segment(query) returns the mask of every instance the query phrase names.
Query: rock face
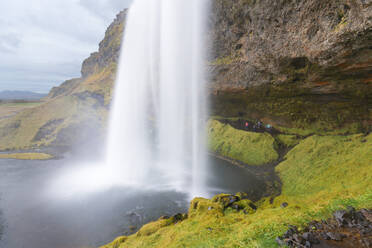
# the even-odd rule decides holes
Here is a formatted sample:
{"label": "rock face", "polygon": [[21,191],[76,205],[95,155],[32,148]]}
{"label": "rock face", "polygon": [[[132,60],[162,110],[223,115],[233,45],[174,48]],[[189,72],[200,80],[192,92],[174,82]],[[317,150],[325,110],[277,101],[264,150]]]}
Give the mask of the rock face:
{"label": "rock face", "polygon": [[[213,51],[213,86],[222,89],[243,89],[264,84],[294,83],[297,87],[308,89],[312,93],[334,93],[359,91],[364,88],[370,91],[370,87],[372,64],[371,56],[372,28],[372,2],[360,0],[342,0],[328,1],[316,0],[300,1],[240,0],[236,1],[216,0],[213,3],[213,23],[216,27],[212,29]],[[358,88],[349,89],[347,83],[351,80],[358,84]],[[367,91],[360,94],[367,95]]]}
{"label": "rock face", "polygon": [[[124,30],[125,20],[127,13],[127,9],[122,11],[117,15],[115,19],[110,25],[106,31],[104,39],[100,42],[98,51],[93,53],[84,61],[82,65],[81,72],[82,77],[80,78],[68,80],[66,81],[58,87],[54,87],[49,94],[49,98],[54,98],[61,95],[69,95],[73,93],[83,82],[88,80],[90,76],[91,77],[100,74],[104,70],[108,68],[113,68],[111,78],[105,83],[109,84],[109,87],[112,87],[113,79],[115,75],[116,68],[120,53],[121,42]],[[90,82],[92,85],[98,82]]]}
{"label": "rock face", "polygon": [[124,23],[127,13],[127,9],[119,13],[116,18],[107,29],[104,40],[101,41],[99,45],[99,51],[91,54],[91,56],[84,61],[81,69],[82,77],[85,78],[92,74],[96,73],[103,68],[107,67],[113,63],[117,63],[119,58],[121,45],[122,35],[124,28]]}
{"label": "rock face", "polygon": [[[328,131],[338,129],[350,129],[346,132],[370,131],[372,123],[372,77],[372,48],[372,2],[363,0],[337,0],[333,1],[313,0],[304,1],[290,0],[271,1],[241,0],[234,1],[224,0],[215,0],[212,7],[211,28],[210,38],[213,44],[210,62],[211,80],[211,88],[215,94],[212,100],[213,114],[226,117],[244,117],[248,119],[259,119],[281,127],[292,128],[312,129],[316,132]],[[350,130],[351,126],[358,128]]]}

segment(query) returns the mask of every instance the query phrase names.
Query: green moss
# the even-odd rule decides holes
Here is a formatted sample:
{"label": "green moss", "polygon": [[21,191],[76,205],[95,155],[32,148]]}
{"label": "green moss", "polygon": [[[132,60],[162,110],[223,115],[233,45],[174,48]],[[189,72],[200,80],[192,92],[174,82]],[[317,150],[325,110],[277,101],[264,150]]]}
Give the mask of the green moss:
{"label": "green moss", "polygon": [[320,197],[330,193],[339,192],[345,195],[355,187],[362,190],[366,188],[370,187],[371,172],[372,158],[372,135],[365,137],[362,135],[354,135],[350,136],[312,136],[304,140],[286,155],[286,160],[276,168],[283,182],[283,186],[282,191],[284,195],[301,197],[308,196],[313,197],[313,194],[320,194]]}
{"label": "green moss", "polygon": [[209,140],[208,145],[210,150],[220,155],[244,162],[249,165],[260,165],[272,162],[278,159],[278,155],[274,148],[274,139],[269,133],[256,133],[239,130],[233,128],[227,124],[223,124],[215,120],[211,120],[208,124],[208,132]]}
{"label": "green moss", "polygon": [[121,244],[123,244],[127,239],[127,237],[123,236],[121,237],[119,237],[116,239],[111,243],[107,245],[101,247],[104,248],[119,248]]}
{"label": "green moss", "polygon": [[[162,226],[161,222],[152,225],[159,227],[148,235],[131,235],[118,247],[122,248],[167,247],[171,248],[180,247],[220,247],[233,248],[242,247],[263,248],[278,247],[274,238],[283,234],[289,224],[301,226],[314,219],[318,220],[330,217],[333,211],[350,206],[359,208],[372,208],[372,172],[371,168],[372,160],[372,134],[365,136],[361,135],[341,136],[314,136],[306,138],[287,154],[286,160],[279,165],[277,169],[283,184],[283,193],[272,202],[269,197],[255,203],[258,207],[257,211],[236,211],[230,208],[223,210],[223,206],[218,202],[201,198],[194,199],[190,206],[188,218],[176,224]],[[242,200],[237,203],[249,207],[250,200]],[[289,204],[287,208],[279,207],[284,201]],[[106,246],[103,248],[118,248],[113,246]],[[245,195],[240,193],[239,197]]]}
{"label": "green moss", "polygon": [[207,199],[201,198],[195,198],[190,204],[189,210],[188,212],[188,216],[193,217],[197,216],[198,215],[206,215],[204,214],[218,216],[223,216],[223,214],[224,206],[218,202],[217,202],[213,200],[212,201]]}
{"label": "green moss", "polygon": [[54,158],[51,155],[43,153],[11,153],[9,154],[0,154],[0,159],[10,159],[27,160],[46,160]]}
{"label": "green moss", "polygon": [[209,65],[228,65],[232,64],[238,60],[233,56],[226,56],[228,57],[218,58],[213,61],[209,63],[211,64]]}
{"label": "green moss", "polygon": [[281,134],[276,136],[276,140],[280,143],[287,147],[293,147],[297,145],[300,141],[302,139],[295,135],[287,135]]}

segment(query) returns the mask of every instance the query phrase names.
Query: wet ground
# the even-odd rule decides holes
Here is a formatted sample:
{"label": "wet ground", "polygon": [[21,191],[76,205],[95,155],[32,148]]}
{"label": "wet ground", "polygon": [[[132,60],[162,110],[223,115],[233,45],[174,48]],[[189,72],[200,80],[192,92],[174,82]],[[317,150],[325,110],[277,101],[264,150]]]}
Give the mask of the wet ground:
{"label": "wet ground", "polygon": [[[100,192],[62,198],[52,194],[48,190],[52,178],[72,162],[65,160],[35,161],[0,160],[0,225],[3,232],[0,242],[0,248],[67,248],[96,247],[111,241],[116,236],[129,234],[141,227],[143,224],[165,215],[169,216],[181,212],[186,212],[189,204],[188,196],[182,193],[173,191],[144,191],[122,188],[114,188]],[[226,193],[235,193],[239,191],[250,192],[251,197],[256,198],[262,196],[266,189],[266,183],[247,170],[230,164],[224,161],[212,158],[209,176],[207,180],[209,194]]]}

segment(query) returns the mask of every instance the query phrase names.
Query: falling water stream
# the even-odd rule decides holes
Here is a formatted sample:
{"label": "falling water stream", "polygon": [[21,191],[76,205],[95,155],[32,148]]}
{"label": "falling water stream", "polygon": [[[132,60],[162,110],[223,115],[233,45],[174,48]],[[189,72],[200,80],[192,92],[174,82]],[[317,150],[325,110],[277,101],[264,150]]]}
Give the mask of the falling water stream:
{"label": "falling water stream", "polygon": [[137,187],[152,185],[157,187],[168,186],[178,190],[187,190],[192,196],[199,195],[205,195],[205,187],[204,178],[207,162],[204,147],[204,129],[206,117],[205,76],[203,69],[204,53],[203,33],[205,25],[206,0],[162,0],[156,1],[136,0],[131,7],[127,20],[111,115],[107,148],[106,169],[112,172],[112,180]]}

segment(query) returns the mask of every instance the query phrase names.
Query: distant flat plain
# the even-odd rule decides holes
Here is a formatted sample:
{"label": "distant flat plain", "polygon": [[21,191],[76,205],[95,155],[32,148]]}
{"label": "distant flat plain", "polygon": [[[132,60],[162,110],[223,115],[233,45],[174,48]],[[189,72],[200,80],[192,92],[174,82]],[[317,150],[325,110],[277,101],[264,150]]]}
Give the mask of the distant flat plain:
{"label": "distant flat plain", "polygon": [[9,118],[15,115],[25,109],[32,108],[37,106],[43,103],[42,101],[0,101],[0,120],[3,119]]}

